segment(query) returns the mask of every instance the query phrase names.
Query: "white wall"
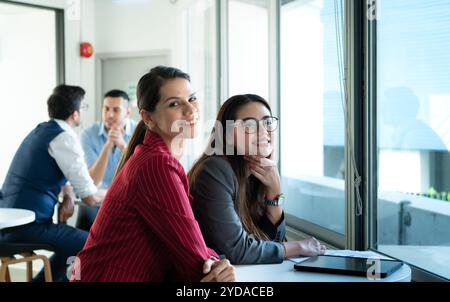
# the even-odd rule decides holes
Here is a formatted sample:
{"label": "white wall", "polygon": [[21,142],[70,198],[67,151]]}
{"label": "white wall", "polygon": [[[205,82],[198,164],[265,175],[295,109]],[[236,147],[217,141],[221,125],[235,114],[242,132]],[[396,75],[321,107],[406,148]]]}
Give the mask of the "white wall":
{"label": "white wall", "polygon": [[[170,53],[170,64],[187,71],[186,42],[187,34],[185,9],[196,1],[190,0],[94,0],[16,0],[12,2],[37,5],[65,10],[64,46],[65,50],[65,83],[71,85],[78,85],[86,89],[86,100],[89,104],[89,110],[83,113],[83,119],[82,128],[94,123],[100,109],[95,105],[101,102],[97,99],[95,54],[105,53],[112,54],[143,52],[164,51]],[[79,46],[81,42],[90,42],[94,48],[94,56],[90,58],[81,58],[79,54]],[[48,86],[42,105],[43,114],[39,117],[39,121],[47,119],[45,101],[52,91]],[[7,171],[1,171],[4,175]]]}
{"label": "white wall", "polygon": [[79,85],[86,90],[86,100],[89,104],[89,110],[83,115],[83,125],[87,126],[95,121],[97,99],[95,65],[95,56],[87,59],[79,56],[79,42],[90,42],[94,49],[94,54],[103,53],[109,53],[136,52],[162,50],[169,52],[172,65],[184,68],[182,45],[182,9],[191,0],[180,0],[176,1],[166,0],[138,0],[129,1],[107,0],[17,0],[13,2],[39,5],[56,8],[65,9],[65,75],[67,84]]}
{"label": "white wall", "polygon": [[[94,57],[88,58],[82,58],[78,55],[79,51],[79,46],[75,44],[77,53],[67,59],[72,60],[76,58],[75,62],[80,65],[80,84],[86,91],[86,95],[85,99],[89,104],[90,109],[86,112],[84,112],[83,125],[90,125],[95,119],[96,102],[95,98],[96,94],[95,79],[95,61]],[[95,29],[96,25],[95,18],[95,4],[96,0],[83,0],[80,8],[81,22],[79,25],[80,35],[80,42],[89,42],[93,45],[95,54],[96,48]],[[66,58],[66,64],[70,64]]]}
{"label": "white wall", "polygon": [[[65,84],[82,86],[86,91],[86,100],[89,105],[89,110],[82,113],[82,126],[78,128],[77,132],[90,125],[100,116],[100,88],[96,73],[98,69],[96,55],[101,54],[112,54],[116,56],[124,53],[128,55],[132,53],[156,53],[160,52],[169,53],[169,64],[193,74],[193,84],[205,103],[203,112],[210,118],[216,113],[215,72],[215,67],[207,64],[214,64],[216,54],[214,16],[206,15],[206,11],[214,2],[202,0],[15,0],[14,2],[32,4],[65,10]],[[90,58],[81,58],[79,54],[79,46],[81,42],[90,42],[94,49],[94,56]],[[209,24],[210,32],[205,32],[203,24]],[[46,97],[51,93],[51,89],[47,89]],[[204,35],[211,35],[206,41]],[[195,60],[191,54],[195,50]]]}
{"label": "white wall", "polygon": [[178,35],[177,27],[179,19],[178,5],[173,4],[168,0],[126,1],[103,0],[95,1],[96,45],[96,49],[98,53],[123,52],[136,52],[156,50],[174,50],[177,45]]}
{"label": "white wall", "polygon": [[[112,54],[117,55],[135,53],[146,53],[163,51],[169,54],[169,64],[182,68],[183,56],[181,34],[182,36],[182,10],[181,5],[188,0],[180,0],[175,2],[167,0],[139,0],[127,1],[105,0],[96,0],[94,6],[95,40],[94,49],[97,54]],[[100,91],[97,91],[97,99],[99,96]],[[97,104],[102,103],[98,99]],[[97,112],[101,109],[97,107]]]}

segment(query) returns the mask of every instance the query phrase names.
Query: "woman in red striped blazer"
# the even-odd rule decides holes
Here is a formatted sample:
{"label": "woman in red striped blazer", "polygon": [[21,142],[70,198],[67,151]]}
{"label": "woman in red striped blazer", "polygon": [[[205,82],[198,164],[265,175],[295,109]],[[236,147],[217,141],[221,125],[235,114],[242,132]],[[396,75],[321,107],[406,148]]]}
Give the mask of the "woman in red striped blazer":
{"label": "woman in red striped blazer", "polygon": [[190,281],[234,281],[235,277],[234,269],[227,260],[218,260],[215,252],[206,246],[197,222],[194,217],[191,207],[191,200],[187,178],[179,159],[181,157],[184,139],[193,138],[196,134],[196,126],[198,119],[198,101],[191,89],[189,76],[178,69],[162,66],[158,66],[142,77],[137,85],[137,96],[141,119],[118,166],[116,176],[101,206],[83,250],[79,253],[74,265],[71,281],[163,281],[167,280]]}

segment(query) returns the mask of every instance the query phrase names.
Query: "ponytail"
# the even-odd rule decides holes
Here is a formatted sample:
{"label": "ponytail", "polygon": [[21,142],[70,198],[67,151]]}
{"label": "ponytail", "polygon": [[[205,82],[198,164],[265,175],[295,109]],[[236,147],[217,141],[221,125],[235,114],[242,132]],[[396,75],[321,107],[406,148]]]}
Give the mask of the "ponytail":
{"label": "ponytail", "polygon": [[131,138],[130,139],[126,149],[126,152],[122,154],[118,166],[116,170],[115,176],[118,176],[117,175],[126,163],[131,156],[132,156],[137,145],[142,144],[144,140],[145,135],[147,128],[146,124],[141,120],[137,125],[135,129]]}

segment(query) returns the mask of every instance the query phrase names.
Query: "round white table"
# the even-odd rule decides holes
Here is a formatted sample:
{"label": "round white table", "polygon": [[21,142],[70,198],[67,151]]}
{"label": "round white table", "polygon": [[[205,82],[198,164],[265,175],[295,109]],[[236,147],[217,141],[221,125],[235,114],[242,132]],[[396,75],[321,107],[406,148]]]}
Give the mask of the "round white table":
{"label": "round white table", "polygon": [[305,272],[296,271],[294,268],[294,262],[287,260],[280,264],[274,264],[242,265],[236,265],[236,279],[240,282],[411,282],[411,268],[404,263],[401,268],[388,277],[376,280],[372,280],[365,277],[351,276],[332,274]]}
{"label": "round white table", "polygon": [[0,229],[1,229],[18,226],[30,223],[34,221],[35,221],[35,213],[32,211],[23,209],[5,208],[0,208]]}

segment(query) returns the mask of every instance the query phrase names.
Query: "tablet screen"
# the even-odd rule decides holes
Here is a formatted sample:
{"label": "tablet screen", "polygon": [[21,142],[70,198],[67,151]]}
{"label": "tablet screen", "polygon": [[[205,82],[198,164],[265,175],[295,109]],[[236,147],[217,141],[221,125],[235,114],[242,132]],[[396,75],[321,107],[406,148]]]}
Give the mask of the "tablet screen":
{"label": "tablet screen", "polygon": [[320,256],[312,257],[303,262],[297,263],[294,266],[295,269],[301,271],[318,272],[350,275],[365,276],[374,276],[376,274],[383,278],[387,276],[401,267],[402,261],[373,258],[361,258],[337,256],[324,255]]}

